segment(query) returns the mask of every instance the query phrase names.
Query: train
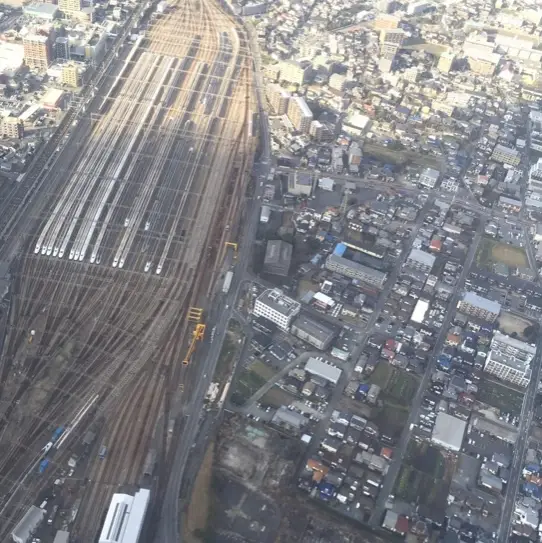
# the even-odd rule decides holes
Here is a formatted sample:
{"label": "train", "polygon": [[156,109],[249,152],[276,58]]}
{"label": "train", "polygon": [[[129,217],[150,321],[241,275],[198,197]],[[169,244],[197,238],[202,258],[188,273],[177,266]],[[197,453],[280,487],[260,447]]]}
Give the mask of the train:
{"label": "train", "polygon": [[56,429],[51,438],[51,442],[54,444],[62,435],[64,433],[65,429],[63,426],[61,426]]}
{"label": "train", "polygon": [[38,472],[41,474],[43,474],[47,468],[49,464],[49,459],[46,458],[42,460],[41,461],[39,465]]}

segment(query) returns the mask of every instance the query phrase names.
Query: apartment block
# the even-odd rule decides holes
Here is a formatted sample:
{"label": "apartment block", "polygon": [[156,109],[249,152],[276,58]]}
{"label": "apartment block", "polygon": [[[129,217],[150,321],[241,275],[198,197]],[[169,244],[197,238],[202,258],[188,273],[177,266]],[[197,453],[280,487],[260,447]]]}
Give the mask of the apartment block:
{"label": "apartment block", "polygon": [[287,114],[290,121],[297,131],[304,133],[309,133],[312,121],[313,121],[313,115],[304,98],[297,96],[290,98],[289,102]]}
{"label": "apartment block", "polygon": [[302,85],[308,82],[311,72],[311,68],[310,63],[303,64],[296,61],[285,61],[281,63],[280,70],[280,79],[293,84]]}
{"label": "apartment block", "polygon": [[330,254],[326,260],[325,267],[329,270],[351,278],[356,279],[379,288],[383,287],[387,278],[387,274],[356,262],[340,256],[336,254]]}
{"label": "apartment block", "polygon": [[288,91],[277,84],[272,84],[267,86],[267,95],[269,103],[271,107],[276,114],[281,115],[286,114],[288,110],[288,106],[291,95]]}
{"label": "apartment block", "polygon": [[23,37],[24,58],[25,64],[30,68],[35,69],[41,72],[46,72],[52,61],[52,50],[50,36],[46,34],[36,33],[30,33]]}
{"label": "apartment block", "polygon": [[499,316],[501,309],[501,305],[498,303],[488,299],[484,298],[473,292],[466,292],[457,307],[460,312],[476,317],[477,317],[489,322],[494,322]]}
{"label": "apartment block", "polygon": [[505,146],[501,144],[497,144],[494,149],[491,157],[494,161],[513,166],[519,166],[521,159],[520,154],[517,149]]}

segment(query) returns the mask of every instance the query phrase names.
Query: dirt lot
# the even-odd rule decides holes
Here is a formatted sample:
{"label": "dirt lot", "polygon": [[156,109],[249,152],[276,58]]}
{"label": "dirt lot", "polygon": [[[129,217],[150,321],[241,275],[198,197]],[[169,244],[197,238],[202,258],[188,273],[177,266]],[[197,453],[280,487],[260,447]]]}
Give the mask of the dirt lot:
{"label": "dirt lot", "polygon": [[444,517],[445,510],[447,505],[447,496],[455,468],[456,456],[444,456],[440,450],[425,442],[418,442],[410,440],[405,458],[395,484],[395,495],[406,501],[430,508],[436,515]]}
{"label": "dirt lot", "polygon": [[478,383],[478,387],[477,400],[482,403],[489,405],[498,409],[504,413],[510,413],[517,416],[521,413],[524,395],[522,391],[514,388],[508,384],[502,383],[484,376]]}
{"label": "dirt lot", "polygon": [[184,540],[188,543],[199,543],[204,541],[201,537],[206,530],[211,504],[211,497],[212,491],[211,487],[214,458],[214,443],[212,443],[207,450],[193,487],[194,489],[190,501],[189,507],[182,524],[184,535]]}
{"label": "dirt lot", "polygon": [[527,256],[523,248],[517,247],[504,243],[498,242],[489,238],[484,238],[481,243],[476,256],[476,260],[479,266],[485,267],[491,269],[494,263],[502,263],[511,267],[528,267],[528,261]]}
{"label": "dirt lot", "polygon": [[532,324],[529,320],[520,317],[506,312],[501,312],[498,319],[499,325],[499,330],[503,333],[510,335],[516,333],[519,339],[524,340],[526,339],[523,333],[526,328]]}
{"label": "dirt lot", "polygon": [[288,405],[296,399],[296,398],[277,386],[273,386],[261,399],[260,402],[265,406],[269,405],[278,408],[284,405]]}

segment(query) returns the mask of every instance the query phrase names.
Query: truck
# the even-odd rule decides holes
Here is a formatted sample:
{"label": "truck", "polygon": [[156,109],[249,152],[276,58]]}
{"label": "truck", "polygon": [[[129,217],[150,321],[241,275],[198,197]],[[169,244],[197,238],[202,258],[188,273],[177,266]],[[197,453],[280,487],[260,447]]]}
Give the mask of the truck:
{"label": "truck", "polygon": [[223,284],[222,291],[225,295],[226,294],[230,291],[231,284],[233,277],[233,272],[231,271],[227,271],[229,272],[226,272]]}
{"label": "truck", "polygon": [[61,437],[64,432],[64,427],[60,426],[55,431],[52,436],[51,441],[54,443]]}
{"label": "truck", "polygon": [[49,459],[45,458],[47,459],[44,459],[40,462],[38,472],[41,474],[43,474],[47,468],[49,464]]}
{"label": "truck", "polygon": [[264,205],[261,207],[260,218],[260,222],[263,223],[268,223],[271,215],[271,208],[268,206]]}

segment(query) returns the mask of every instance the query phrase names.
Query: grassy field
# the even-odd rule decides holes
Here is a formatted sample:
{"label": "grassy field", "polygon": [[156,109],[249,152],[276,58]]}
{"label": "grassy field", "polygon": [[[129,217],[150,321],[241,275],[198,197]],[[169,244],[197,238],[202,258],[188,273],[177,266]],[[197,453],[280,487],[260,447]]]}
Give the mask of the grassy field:
{"label": "grassy field", "polygon": [[267,379],[262,378],[257,372],[252,370],[251,366],[242,372],[238,377],[235,383],[231,398],[232,403],[239,405],[244,405],[247,399],[263,386],[267,381]]}
{"label": "grassy field", "polygon": [[455,457],[445,457],[440,450],[425,442],[419,443],[411,439],[408,446],[405,458],[395,484],[394,492],[397,497],[408,502],[427,506],[443,515],[446,508],[448,492],[455,467]]}
{"label": "grassy field", "polygon": [[381,407],[373,409],[373,413],[371,420],[377,424],[381,432],[396,439],[399,439],[408,418],[408,409],[402,407],[389,404],[385,404]]}
{"label": "grassy field", "polygon": [[427,155],[423,155],[406,150],[394,150],[378,144],[367,142],[365,142],[363,146],[363,150],[365,154],[372,156],[386,163],[401,165],[405,165],[411,163],[418,164],[427,167],[431,167],[439,170],[443,165],[442,161],[435,157]]}
{"label": "grassy field", "polygon": [[524,395],[521,391],[510,387],[510,385],[505,385],[496,381],[491,380],[487,378],[482,378],[478,384],[478,392],[476,395],[477,400],[483,403],[496,408],[505,413],[510,413],[518,416],[521,412]]}
{"label": "grassy field", "polygon": [[418,388],[419,380],[416,376],[393,366],[387,362],[381,360],[377,365],[374,371],[369,378],[369,383],[378,385],[382,390],[382,398],[386,403],[390,403],[401,406],[409,406]]}
{"label": "grassy field", "polygon": [[266,381],[268,381],[274,376],[276,372],[270,367],[260,360],[256,360],[250,367],[250,370],[255,373],[259,376]]}
{"label": "grassy field", "polygon": [[484,238],[481,243],[476,256],[476,261],[479,266],[491,269],[494,264],[501,263],[511,267],[524,267],[528,266],[528,261],[527,256],[523,248],[517,247],[504,243],[498,242],[489,238]]}
{"label": "grassy field", "polygon": [[395,403],[400,405],[409,406],[419,386],[419,379],[414,375],[401,370],[397,368],[392,368],[392,373],[384,390],[384,394],[387,400],[390,399]]}
{"label": "grassy field", "polygon": [[375,369],[369,378],[369,384],[375,384],[383,389],[385,389],[392,374],[393,368],[388,362],[381,361],[376,365]]}

